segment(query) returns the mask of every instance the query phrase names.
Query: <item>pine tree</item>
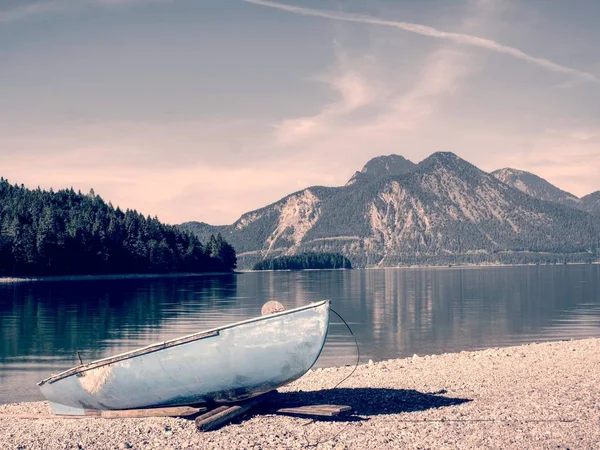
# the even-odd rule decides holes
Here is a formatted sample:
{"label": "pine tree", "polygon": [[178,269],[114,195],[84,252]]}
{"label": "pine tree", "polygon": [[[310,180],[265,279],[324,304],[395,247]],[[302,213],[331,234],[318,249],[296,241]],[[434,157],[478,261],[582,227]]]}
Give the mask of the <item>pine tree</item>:
{"label": "pine tree", "polygon": [[174,227],[162,224],[157,218],[145,217],[133,210],[122,211],[105,202],[91,190],[86,196],[71,189],[55,192],[38,189],[33,191],[9,183],[2,178],[0,182],[0,276],[79,274],[118,273],[231,271],[236,267],[235,251],[221,236],[213,237],[207,246],[203,246],[197,238]]}

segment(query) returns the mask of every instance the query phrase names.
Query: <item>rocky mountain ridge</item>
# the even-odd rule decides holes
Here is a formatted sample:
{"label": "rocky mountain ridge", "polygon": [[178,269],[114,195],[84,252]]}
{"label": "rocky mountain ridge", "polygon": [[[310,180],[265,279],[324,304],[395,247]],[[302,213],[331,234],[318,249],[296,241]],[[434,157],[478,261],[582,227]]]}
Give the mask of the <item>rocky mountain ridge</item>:
{"label": "rocky mountain ridge", "polygon": [[452,153],[438,152],[416,164],[396,155],[384,156],[372,160],[343,187],[311,187],[294,193],[266,207],[244,214],[233,225],[218,227],[196,223],[182,224],[183,229],[195,232],[202,240],[207,233],[220,232],[237,250],[239,267],[248,267],[261,259],[307,251],[338,252],[349,258],[355,267],[415,264],[491,263],[591,261],[597,258],[600,221],[591,214],[560,203],[542,200],[498,179],[498,174],[490,175]]}
{"label": "rocky mountain ridge", "polygon": [[600,216],[600,190],[580,198],[553,185],[542,178],[532,173],[516,169],[508,168],[503,168],[490,173],[501,181],[514,187],[536,198],[562,204],[574,208],[589,212]]}
{"label": "rocky mountain ridge", "polygon": [[532,173],[521,170],[510,168],[503,168],[490,173],[501,181],[514,187],[532,196],[543,200],[550,201],[566,205],[572,207],[577,207],[580,201],[576,196],[568,192],[562,190],[540,177]]}

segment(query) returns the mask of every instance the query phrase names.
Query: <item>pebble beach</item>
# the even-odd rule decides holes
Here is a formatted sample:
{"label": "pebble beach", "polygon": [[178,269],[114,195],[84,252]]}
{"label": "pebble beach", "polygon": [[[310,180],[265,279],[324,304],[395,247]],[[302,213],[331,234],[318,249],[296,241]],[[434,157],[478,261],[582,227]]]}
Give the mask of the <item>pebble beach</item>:
{"label": "pebble beach", "polygon": [[21,414],[50,414],[46,401],[0,405],[0,449],[20,449],[279,449],[307,448],[328,449],[480,449],[485,448],[600,449],[600,339],[585,339],[428,356],[373,362],[359,366],[352,376],[337,388],[336,384],[351,372],[352,367],[314,369],[294,383],[279,389],[286,401],[310,404],[344,404],[354,407],[355,415],[338,421],[315,420],[265,414],[254,415],[212,432],[199,433],[193,420],[172,418],[116,419],[91,418],[77,419],[29,419],[10,417]]}

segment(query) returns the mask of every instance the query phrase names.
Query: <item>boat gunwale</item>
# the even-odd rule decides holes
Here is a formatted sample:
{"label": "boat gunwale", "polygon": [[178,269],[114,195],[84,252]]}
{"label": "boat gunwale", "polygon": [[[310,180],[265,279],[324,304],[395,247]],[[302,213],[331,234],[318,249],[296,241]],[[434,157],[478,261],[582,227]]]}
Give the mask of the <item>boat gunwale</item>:
{"label": "boat gunwale", "polygon": [[84,365],[80,365],[69,369],[58,374],[53,375],[39,382],[37,386],[41,386],[47,383],[51,384],[62,379],[88,371],[103,366],[144,355],[176,346],[219,335],[220,331],[233,328],[250,323],[257,322],[291,314],[309,309],[317,308],[331,302],[328,300],[322,300],[313,303],[288,310],[267,315],[255,317],[238,322],[207,330],[165,341],[155,343],[119,354],[92,361]]}

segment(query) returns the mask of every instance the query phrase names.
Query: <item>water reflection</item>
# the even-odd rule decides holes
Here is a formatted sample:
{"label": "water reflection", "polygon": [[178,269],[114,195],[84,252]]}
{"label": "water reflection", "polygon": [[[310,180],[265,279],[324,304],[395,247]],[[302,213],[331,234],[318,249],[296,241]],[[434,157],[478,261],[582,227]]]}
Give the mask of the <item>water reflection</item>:
{"label": "water reflection", "polygon": [[[256,316],[264,302],[276,299],[289,308],[324,299],[332,299],[332,305],[350,324],[358,339],[364,360],[389,358],[518,344],[525,342],[593,336],[600,336],[600,265],[534,267],[403,269],[261,273],[197,278],[40,283],[23,285],[0,286],[0,402],[40,399],[35,383],[50,373],[55,373],[76,364],[76,351],[80,350],[85,360],[95,359],[151,343]],[[343,326],[333,321],[325,350],[319,362],[321,366],[353,363],[354,346]]]}
{"label": "water reflection", "polygon": [[73,282],[54,282],[14,285],[0,290],[0,362],[16,357],[73,355],[77,349],[84,351],[91,357],[97,357],[106,349],[114,349],[115,345],[127,341],[142,341],[159,338],[164,323],[185,314],[192,304],[198,303],[198,298],[203,299],[199,306],[208,313],[216,309],[215,302],[219,303],[222,314],[226,314],[226,306],[235,307],[235,301],[226,302],[236,295],[235,276],[231,275],[226,277],[200,278],[194,281],[193,290],[181,289],[181,283],[174,279],[135,281],[129,280]]}

